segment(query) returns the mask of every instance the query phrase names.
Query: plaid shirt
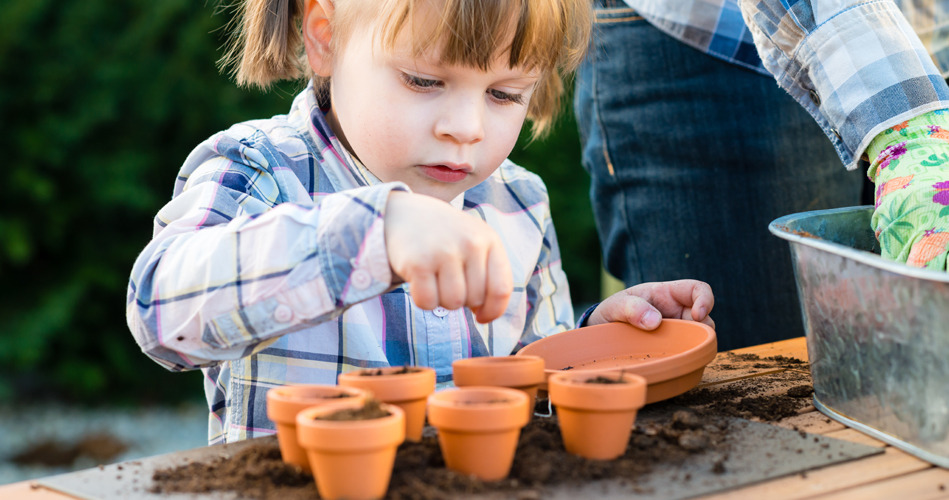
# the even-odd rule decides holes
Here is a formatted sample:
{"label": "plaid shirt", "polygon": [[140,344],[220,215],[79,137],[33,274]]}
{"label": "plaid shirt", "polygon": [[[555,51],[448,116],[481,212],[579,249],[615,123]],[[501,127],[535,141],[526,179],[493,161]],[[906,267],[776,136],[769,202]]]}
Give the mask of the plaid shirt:
{"label": "plaid shirt", "polygon": [[424,311],[415,306],[406,285],[394,285],[385,245],[383,217],[389,192],[408,188],[402,183],[382,183],[347,153],[330,131],[311,86],[295,98],[289,115],[238,124],[209,138],[190,154],[178,175],[173,198],[156,216],[153,238],[135,262],[129,285],[126,314],[131,331],[145,353],[170,370],[203,369],[210,411],[209,442],[235,441],[275,432],[265,413],[265,393],[269,388],[291,383],[335,384],[339,373],[366,367],[421,365],[436,368],[439,383],[451,380],[451,361],[474,356],[505,355],[532,341],[573,327],[573,312],[549,210],[546,189],[539,177],[507,161],[482,183],[460,195],[451,205],[485,221],[499,233],[511,260],[515,287],[506,312],[497,321],[481,326],[468,309]]}
{"label": "plaid shirt", "polygon": [[[740,10],[735,0],[625,0],[626,4],[652,24],[687,44],[741,66],[774,75],[780,85],[810,112],[832,142],[847,169],[855,169],[873,137],[890,127],[925,112],[949,107],[949,89],[943,79],[949,75],[949,0],[792,0],[741,0]],[[608,9],[603,13],[616,20],[619,9]]]}

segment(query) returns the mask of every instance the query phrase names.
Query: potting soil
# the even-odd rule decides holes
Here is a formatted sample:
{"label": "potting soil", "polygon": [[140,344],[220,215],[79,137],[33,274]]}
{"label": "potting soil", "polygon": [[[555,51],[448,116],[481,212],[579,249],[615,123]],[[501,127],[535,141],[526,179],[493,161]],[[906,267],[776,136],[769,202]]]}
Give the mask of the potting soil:
{"label": "potting soil", "polygon": [[338,421],[352,421],[376,419],[385,417],[391,414],[388,411],[382,408],[379,401],[374,399],[367,399],[362,407],[349,409],[345,409],[332,413],[316,417],[315,420]]}

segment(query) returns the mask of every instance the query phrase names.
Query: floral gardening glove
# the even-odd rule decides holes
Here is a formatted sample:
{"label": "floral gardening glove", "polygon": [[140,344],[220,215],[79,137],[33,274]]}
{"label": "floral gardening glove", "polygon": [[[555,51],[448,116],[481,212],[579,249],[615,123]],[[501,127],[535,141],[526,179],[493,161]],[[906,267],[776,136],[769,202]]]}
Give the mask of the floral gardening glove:
{"label": "floral gardening glove", "polygon": [[937,270],[946,270],[949,241],[949,110],[937,110],[919,116],[890,128],[876,136],[870,143],[868,153],[873,160],[867,175],[876,184],[875,207],[871,224],[881,245],[883,257],[913,266]]}

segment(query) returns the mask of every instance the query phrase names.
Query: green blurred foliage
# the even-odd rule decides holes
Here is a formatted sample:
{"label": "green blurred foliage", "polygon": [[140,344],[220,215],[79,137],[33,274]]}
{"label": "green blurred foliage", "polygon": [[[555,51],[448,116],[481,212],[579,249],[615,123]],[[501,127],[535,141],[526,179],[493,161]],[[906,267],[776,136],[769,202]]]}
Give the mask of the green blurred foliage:
{"label": "green blurred foliage", "polygon": [[[200,373],[171,374],[141,354],[125,324],[124,307],[128,275],[135,257],[150,238],[153,215],[170,197],[176,172],[190,150],[206,137],[234,123],[286,112],[299,83],[286,84],[265,94],[238,88],[214,66],[222,53],[224,14],[213,15],[214,7],[185,0],[93,0],[61,4],[45,0],[16,0],[0,4],[0,141],[6,180],[0,186],[0,402],[18,398],[57,397],[92,403],[145,403],[201,397]],[[599,263],[598,248],[587,196],[588,180],[579,165],[579,147],[572,117],[566,116],[547,140],[516,148],[513,160],[541,174],[548,183],[567,270],[576,301],[596,301]]]}

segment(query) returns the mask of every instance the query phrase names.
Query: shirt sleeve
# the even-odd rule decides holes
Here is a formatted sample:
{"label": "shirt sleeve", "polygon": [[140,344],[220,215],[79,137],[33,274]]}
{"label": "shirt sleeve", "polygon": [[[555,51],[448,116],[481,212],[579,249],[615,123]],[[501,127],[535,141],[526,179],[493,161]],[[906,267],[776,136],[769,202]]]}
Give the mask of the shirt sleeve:
{"label": "shirt sleeve", "polygon": [[833,144],[848,170],[855,169],[872,139],[887,128],[930,111],[949,107],[949,88],[918,37],[892,0],[738,0],[743,16],[751,32],[764,65],[775,77],[778,83],[811,113]]}
{"label": "shirt sleeve", "polygon": [[528,305],[525,328],[518,344],[522,346],[553,334],[572,329],[574,325],[572,304],[566,275],[562,269],[560,252],[555,229],[549,211],[544,220],[544,234],[541,251],[532,275],[527,284],[526,293]]}
{"label": "shirt sleeve", "polygon": [[334,318],[351,305],[383,293],[391,286],[392,276],[384,241],[384,212],[390,191],[408,189],[404,184],[394,183],[349,190],[326,196],[317,204],[304,195],[299,202],[286,202],[286,180],[275,174],[275,158],[246,144],[234,142],[230,148],[217,144],[210,151],[221,155],[205,154],[187,176],[179,176],[178,194],[157,214],[155,236],[134,263],[127,296],[127,321],[136,340],[145,353],[170,370],[177,371],[212,366],[220,362],[244,357],[264,348],[279,336]]}

